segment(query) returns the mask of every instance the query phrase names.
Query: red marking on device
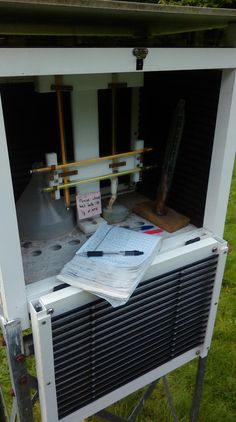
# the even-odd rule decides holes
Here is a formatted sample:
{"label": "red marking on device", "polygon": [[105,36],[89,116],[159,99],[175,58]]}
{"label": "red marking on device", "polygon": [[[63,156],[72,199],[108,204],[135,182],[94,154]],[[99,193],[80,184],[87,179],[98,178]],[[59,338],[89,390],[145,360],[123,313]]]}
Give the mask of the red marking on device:
{"label": "red marking on device", "polygon": [[164,230],[160,228],[156,229],[154,229],[148,230],[143,233],[147,234],[153,234],[162,233]]}

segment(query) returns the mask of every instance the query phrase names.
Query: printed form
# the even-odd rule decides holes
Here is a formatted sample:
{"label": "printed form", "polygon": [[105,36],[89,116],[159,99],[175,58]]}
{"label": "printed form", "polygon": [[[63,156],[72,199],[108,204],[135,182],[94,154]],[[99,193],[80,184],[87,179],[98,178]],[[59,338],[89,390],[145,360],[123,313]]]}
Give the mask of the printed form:
{"label": "printed form", "polygon": [[[105,224],[100,226],[90,239],[79,249],[74,257],[70,262],[66,264],[57,278],[62,281],[95,294],[106,299],[114,306],[118,306],[126,302],[142,278],[149,265],[160,248],[162,238],[118,227]],[[90,251],[116,252],[139,249],[144,254],[131,256],[118,255],[106,255],[99,257],[88,257],[80,254]]]}

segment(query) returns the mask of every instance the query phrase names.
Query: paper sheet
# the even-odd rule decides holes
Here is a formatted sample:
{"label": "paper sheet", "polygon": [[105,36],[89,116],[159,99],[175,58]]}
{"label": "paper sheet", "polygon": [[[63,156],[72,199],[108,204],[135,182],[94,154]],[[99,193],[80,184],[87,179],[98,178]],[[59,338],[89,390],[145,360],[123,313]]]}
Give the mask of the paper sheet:
{"label": "paper sheet", "polygon": [[[74,257],[63,269],[58,277],[58,279],[77,287],[88,291],[106,299],[114,306],[119,306],[127,301],[137,285],[141,280],[144,274],[160,247],[161,242],[161,238],[156,236],[151,236],[143,233],[105,224],[100,226],[94,235],[79,249]],[[116,252],[128,250],[138,250],[144,253],[136,256],[108,255],[100,257],[87,257],[80,254],[83,253],[97,250],[105,252]]]}

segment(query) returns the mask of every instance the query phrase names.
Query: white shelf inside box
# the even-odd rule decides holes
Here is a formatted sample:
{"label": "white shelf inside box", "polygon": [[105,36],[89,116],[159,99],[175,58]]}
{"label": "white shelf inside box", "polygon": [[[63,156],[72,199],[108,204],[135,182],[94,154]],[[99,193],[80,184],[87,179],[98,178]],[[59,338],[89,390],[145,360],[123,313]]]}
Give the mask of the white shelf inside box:
{"label": "white shelf inside box", "polygon": [[[62,283],[55,278],[64,265],[73,257],[75,253],[87,239],[91,235],[86,235],[80,232],[76,227],[72,232],[62,237],[56,239],[44,241],[34,241],[22,242],[22,255],[25,278],[27,289],[27,295],[28,299],[43,294],[49,293],[56,286]],[[164,254],[170,251],[178,248],[184,246],[186,241],[199,237],[203,239],[213,235],[202,228],[196,228],[194,225],[190,224],[184,228],[173,233],[169,233],[165,231],[157,234],[152,234],[152,236],[160,236],[163,240],[159,254]],[[141,225],[152,224],[147,220],[131,212],[132,209],[135,204],[144,200],[143,196],[136,193],[122,195],[119,199],[119,203],[125,204],[130,209],[130,213],[128,217],[125,221],[118,224],[119,226],[140,227]]]}

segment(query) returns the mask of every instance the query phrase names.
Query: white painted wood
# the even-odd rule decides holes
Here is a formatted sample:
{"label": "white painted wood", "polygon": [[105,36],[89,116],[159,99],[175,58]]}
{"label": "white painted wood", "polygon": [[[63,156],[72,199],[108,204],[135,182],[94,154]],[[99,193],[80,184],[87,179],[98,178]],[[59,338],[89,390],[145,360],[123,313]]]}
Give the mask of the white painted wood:
{"label": "white painted wood", "polygon": [[[89,90],[87,91],[73,91],[71,95],[72,117],[73,136],[74,146],[74,158],[76,161],[99,157],[99,137],[98,114],[98,105],[97,90]],[[100,191],[100,182],[95,182],[90,184],[86,184],[77,188],[77,192],[83,193],[92,192]],[[81,170],[85,175],[85,177],[91,177],[91,168],[88,167]],[[80,178],[80,169],[77,177]]]}
{"label": "white painted wood", "polygon": [[230,189],[231,180],[235,156],[236,144],[236,69],[231,70],[226,70],[223,72],[221,86],[218,109],[214,141],[211,164],[206,202],[204,221],[204,226],[220,237],[223,236],[224,227]]}
{"label": "white painted wood", "polygon": [[41,410],[41,418],[42,422],[54,422],[58,421],[57,402],[55,384],[55,377],[53,353],[52,336],[51,317],[44,308],[41,312],[36,312],[36,310],[31,302],[30,307],[34,345],[37,375]]}
{"label": "white painted wood", "polygon": [[139,138],[139,113],[140,93],[140,89],[138,88],[132,88],[131,103],[131,148],[135,150],[135,143]]}
{"label": "white painted wood", "polygon": [[[110,73],[135,72],[136,68],[136,59],[131,48],[47,48],[5,48],[0,50],[0,77],[13,76],[33,76],[65,74],[63,75]],[[235,49],[229,48],[150,48],[144,63],[143,71],[160,71],[202,69],[224,69],[236,67],[236,53]]]}
{"label": "white painted wood", "polygon": [[218,245],[219,259],[217,269],[213,291],[211,301],[211,305],[209,315],[206,332],[204,343],[201,349],[201,357],[205,357],[208,353],[211,343],[215,322],[217,311],[219,300],[220,293],[223,277],[225,266],[227,255],[227,245],[225,241]]}
{"label": "white painted wood", "polygon": [[71,286],[54,292],[52,292],[41,297],[40,298],[40,302],[44,308],[48,309],[53,307],[54,311],[53,315],[56,316],[61,315],[61,314],[79,307],[94,301],[98,301],[98,297],[90,293],[75,287]]}
{"label": "white painted wood", "polygon": [[[66,85],[72,86],[74,92],[75,91],[93,90],[100,89],[107,89],[112,82],[112,73],[105,73],[101,74],[93,74],[71,75],[63,75],[63,84]],[[136,73],[132,72],[133,73],[121,73],[117,74],[117,83],[124,83],[128,87],[138,87],[143,86],[143,72]],[[55,84],[55,80],[54,76],[41,76],[36,78],[35,83],[35,90],[41,93],[52,92],[51,86]]]}
{"label": "white painted wood", "polygon": [[[186,245],[184,240],[183,245],[173,246],[171,250],[161,253],[157,254],[152,263],[144,275],[143,280],[147,280],[151,278],[156,277],[166,272],[174,270],[179,267],[190,264],[195,261],[203,259],[207,256],[211,256],[213,248],[217,247],[217,240],[212,237],[206,237],[202,236],[204,237],[199,241]],[[187,241],[188,237],[186,234],[185,238]],[[189,239],[193,238],[190,235]]]}
{"label": "white painted wood", "polygon": [[[200,348],[198,347],[185,353],[163,365],[151,371],[95,401],[76,412],[61,420],[64,422],[78,422],[106,407],[157,379],[188,362],[196,357],[196,352],[201,351],[204,356],[208,351],[207,346],[210,345],[214,323],[215,313],[214,300],[218,298],[225,261],[223,253],[226,247],[226,243],[218,239],[213,238],[202,229],[202,236],[199,229],[198,233],[203,240],[184,246],[186,240],[196,236],[196,232],[189,232],[181,234],[178,241],[174,235],[173,239],[168,239],[177,247],[158,255],[145,275],[144,279],[178,268],[178,266],[186,265],[211,255],[212,249],[216,248],[221,253],[212,301],[210,320],[208,323],[207,336],[204,347]],[[50,358],[51,350],[51,341],[49,337],[49,348],[47,348],[44,337],[45,335],[44,331],[40,331],[40,327],[39,322],[44,320],[46,310],[50,308],[54,309],[53,315],[57,316],[62,313],[77,307],[96,300],[96,297],[90,294],[71,287],[50,293],[40,298],[40,303],[44,311],[40,312],[31,319],[36,318],[36,329],[33,322],[33,331],[37,347],[36,353],[38,361],[38,368],[39,374],[45,374],[50,373],[51,369],[47,365]],[[43,409],[49,409],[51,401],[49,396],[46,394],[47,388],[45,387],[42,404]],[[40,385],[45,386],[45,379],[41,378]],[[48,419],[47,422],[53,421],[58,419]],[[47,339],[50,334],[46,334]],[[32,314],[36,312],[33,309]]]}
{"label": "white painted wood", "polygon": [[4,317],[8,320],[20,318],[23,330],[29,326],[29,320],[28,316],[24,277],[21,255],[20,243],[18,231],[15,204],[12,185],[8,154],[4,122],[1,102],[0,98],[0,187],[0,271],[0,288],[2,304],[3,305]]}

